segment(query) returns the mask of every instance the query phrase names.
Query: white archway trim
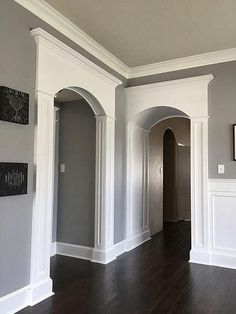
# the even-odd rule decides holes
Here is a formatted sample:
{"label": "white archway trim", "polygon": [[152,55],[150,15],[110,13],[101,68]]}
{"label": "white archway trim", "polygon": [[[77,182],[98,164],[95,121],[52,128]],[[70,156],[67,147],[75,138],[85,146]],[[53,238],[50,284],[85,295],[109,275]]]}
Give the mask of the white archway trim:
{"label": "white archway trim", "polygon": [[83,93],[96,115],[96,169],[95,220],[95,241],[92,256],[93,261],[106,264],[117,257],[114,245],[114,162],[115,120],[115,89],[120,81],[80,55],[41,29],[36,29],[31,32],[36,42],[37,53],[36,58],[36,87],[37,119],[35,137],[35,153],[36,181],[33,208],[31,251],[30,302],[31,306],[52,295],[52,281],[50,277],[50,256],[53,204],[55,134],[54,121],[54,96],[60,89],[67,88]]}
{"label": "white archway trim", "polygon": [[[144,141],[144,134],[148,133],[145,128],[136,124],[136,118],[149,109],[152,116],[152,108],[161,107],[172,107],[185,113],[191,120],[191,193],[192,197],[191,202],[192,224],[192,245],[190,257],[190,261],[207,264],[209,260],[208,212],[208,84],[213,78],[212,74],[196,77],[129,88],[126,89],[126,96],[128,117],[127,138],[127,238],[127,242],[132,241],[135,237],[137,244],[149,239],[149,222],[146,222],[144,217],[148,217],[148,160],[145,153],[148,149],[148,141]],[[153,119],[150,119],[150,125],[147,117],[144,126],[150,128],[153,124]]]}

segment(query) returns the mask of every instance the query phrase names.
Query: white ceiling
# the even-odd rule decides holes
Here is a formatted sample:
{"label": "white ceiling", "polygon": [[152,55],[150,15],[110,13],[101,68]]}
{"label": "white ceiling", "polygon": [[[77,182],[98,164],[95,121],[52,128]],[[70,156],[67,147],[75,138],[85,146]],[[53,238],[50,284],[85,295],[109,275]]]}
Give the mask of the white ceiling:
{"label": "white ceiling", "polygon": [[130,67],[138,66],[209,52],[236,47],[236,0],[98,0],[46,0],[46,2],[52,6],[119,59]]}

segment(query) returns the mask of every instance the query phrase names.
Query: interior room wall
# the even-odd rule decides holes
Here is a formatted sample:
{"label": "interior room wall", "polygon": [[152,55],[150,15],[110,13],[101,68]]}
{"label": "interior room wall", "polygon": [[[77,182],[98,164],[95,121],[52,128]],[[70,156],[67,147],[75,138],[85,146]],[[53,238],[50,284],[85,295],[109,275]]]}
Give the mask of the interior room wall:
{"label": "interior room wall", "polygon": [[115,221],[114,228],[114,242],[117,243],[125,239],[126,235],[126,197],[125,199],[126,191],[126,135],[126,106],[125,99],[124,86],[119,86],[116,90],[116,111],[115,134],[115,180],[114,184],[115,188],[114,195],[114,217]]}
{"label": "interior room wall", "polygon": [[[236,61],[206,66],[155,75],[132,79],[128,80],[128,86],[133,86],[177,79],[208,74],[213,74],[214,78],[209,85],[209,178],[228,179],[236,179],[236,172],[235,161],[233,161],[233,139],[232,124],[235,124],[236,110],[235,102],[236,96],[235,80],[236,66]],[[218,174],[217,169],[218,164],[225,164],[225,174]]]}
{"label": "interior room wall", "polygon": [[[59,113],[60,113],[59,109],[55,109],[55,156],[54,175],[54,197],[53,212],[53,216],[52,235],[52,243],[56,242],[57,240],[57,218],[58,212],[57,214],[58,208],[58,189],[59,169],[59,117],[60,117]],[[59,104],[58,107],[56,108],[59,108]]]}
{"label": "interior room wall", "polygon": [[[29,93],[30,97],[30,122],[28,126],[15,125],[0,121],[0,148],[0,161],[9,161],[28,162],[29,166],[28,187],[28,194],[24,196],[19,196],[0,198],[0,297],[19,289],[29,284],[30,276],[30,258],[32,211],[34,184],[34,133],[35,99],[34,95],[35,79],[35,43],[29,32],[30,29],[40,27],[113,74],[125,81],[122,77],[79,47],[70,40],[12,0],[1,1],[0,18],[0,39],[1,43],[0,52],[0,85],[11,87]],[[235,123],[236,109],[235,103],[236,95],[235,82],[236,62],[231,62],[174,72],[129,80],[128,85],[137,85],[192,76],[212,73],[216,78],[210,83],[209,91],[209,178],[236,178],[236,169],[235,164],[232,160],[232,133],[231,124]],[[115,193],[115,242],[121,241],[125,236],[125,208],[123,204],[125,197],[123,193],[125,189],[124,166],[125,162],[124,149],[125,140],[124,136],[125,132],[124,124],[125,108],[121,91],[117,98],[116,143],[119,143],[119,149],[116,148],[116,166],[115,187],[121,186]],[[217,175],[217,163],[225,164],[225,174]],[[122,168],[122,176],[120,170]]]}
{"label": "interior room wall", "polygon": [[88,103],[84,99],[71,102],[61,103],[59,113],[60,118],[59,127],[59,169],[61,164],[65,164],[65,173],[59,171],[58,186],[58,199],[57,222],[57,241],[60,242],[91,247],[94,247],[94,228],[95,206],[95,160],[96,138],[96,122],[95,115]]}
{"label": "interior room wall", "polygon": [[[0,297],[19,289],[29,284],[30,278],[30,267],[32,212],[34,181],[34,132],[35,100],[34,91],[36,74],[35,73],[35,43],[30,33],[30,29],[40,27],[89,59],[124,81],[125,79],[53,28],[12,0],[1,1],[0,18],[0,39],[1,43],[0,52],[0,85],[11,87],[29,93],[30,97],[30,122],[28,126],[21,126],[0,121],[0,145],[5,148],[0,150],[0,161],[26,162],[29,164],[28,183],[28,194],[23,196],[6,197],[0,199]],[[120,227],[123,231],[123,226],[117,225],[117,231],[118,235]],[[121,132],[120,136],[123,137],[123,129],[120,127]],[[117,161],[121,155],[120,153],[116,157]],[[118,238],[124,236],[122,231]],[[119,186],[118,177],[115,183]]]}
{"label": "interior room wall", "polygon": [[151,234],[155,234],[163,229],[163,137],[166,129],[169,128],[174,132],[176,138],[176,142],[190,147],[190,120],[185,118],[180,118],[176,117],[174,118],[169,118],[162,121],[153,126],[150,132],[149,137],[149,225]]}

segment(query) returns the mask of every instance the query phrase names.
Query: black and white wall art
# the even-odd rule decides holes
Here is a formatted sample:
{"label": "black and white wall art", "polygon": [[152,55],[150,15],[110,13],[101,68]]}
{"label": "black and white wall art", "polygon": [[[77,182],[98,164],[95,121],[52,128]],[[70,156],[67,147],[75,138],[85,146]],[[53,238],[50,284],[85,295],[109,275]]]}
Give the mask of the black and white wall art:
{"label": "black and white wall art", "polygon": [[8,87],[0,86],[0,120],[11,122],[13,123],[24,124],[24,125],[29,123],[29,94],[19,91],[16,90]]}
{"label": "black and white wall art", "polygon": [[28,164],[26,163],[16,163],[0,162],[0,197],[7,196],[18,195],[27,194],[27,188],[28,168]]}

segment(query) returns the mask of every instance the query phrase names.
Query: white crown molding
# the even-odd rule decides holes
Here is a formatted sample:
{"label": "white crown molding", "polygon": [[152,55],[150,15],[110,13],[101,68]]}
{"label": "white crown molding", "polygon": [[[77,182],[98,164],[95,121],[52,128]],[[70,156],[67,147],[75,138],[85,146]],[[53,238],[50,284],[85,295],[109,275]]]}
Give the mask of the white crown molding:
{"label": "white crown molding", "polygon": [[128,72],[128,79],[141,77],[158,74],[170,72],[187,69],[197,67],[220,63],[232,61],[236,61],[236,48],[227,49],[208,53],[207,53],[171,60],[155,63],[137,67],[130,68]]}
{"label": "white crown molding", "polygon": [[125,90],[126,93],[129,94],[133,92],[135,93],[139,92],[143,93],[153,89],[166,89],[178,87],[178,88],[192,85],[196,85],[196,83],[200,83],[207,84],[212,80],[215,78],[212,74],[208,74],[206,75],[197,76],[186,78],[173,80],[160,82],[149,84],[140,85],[136,86],[128,87]]}
{"label": "white crown molding", "polygon": [[124,63],[99,44],[74,24],[43,0],[13,0],[35,15],[77,44],[96,58],[127,79],[135,78],[187,69],[225,62],[234,61],[236,60],[236,48],[227,49],[223,50],[181,58],[135,67],[129,67]]}
{"label": "white crown molding", "polygon": [[92,62],[82,55],[66,45],[47,32],[40,28],[36,28],[31,31],[31,33],[37,43],[38,40],[43,45],[47,47],[51,50],[53,50],[60,54],[61,54],[75,64],[79,64],[79,66],[83,68],[87,71],[94,75],[98,78],[106,81],[110,85],[114,87],[118,86],[123,82],[117,78],[94,63]]}
{"label": "white crown molding", "polygon": [[107,65],[115,71],[125,77],[127,77],[128,67],[116,57],[103,47],[94,40],[79,28],[56,10],[51,6],[42,0],[14,0],[19,4],[38,17],[47,23],[61,33],[73,41],[92,55]]}

